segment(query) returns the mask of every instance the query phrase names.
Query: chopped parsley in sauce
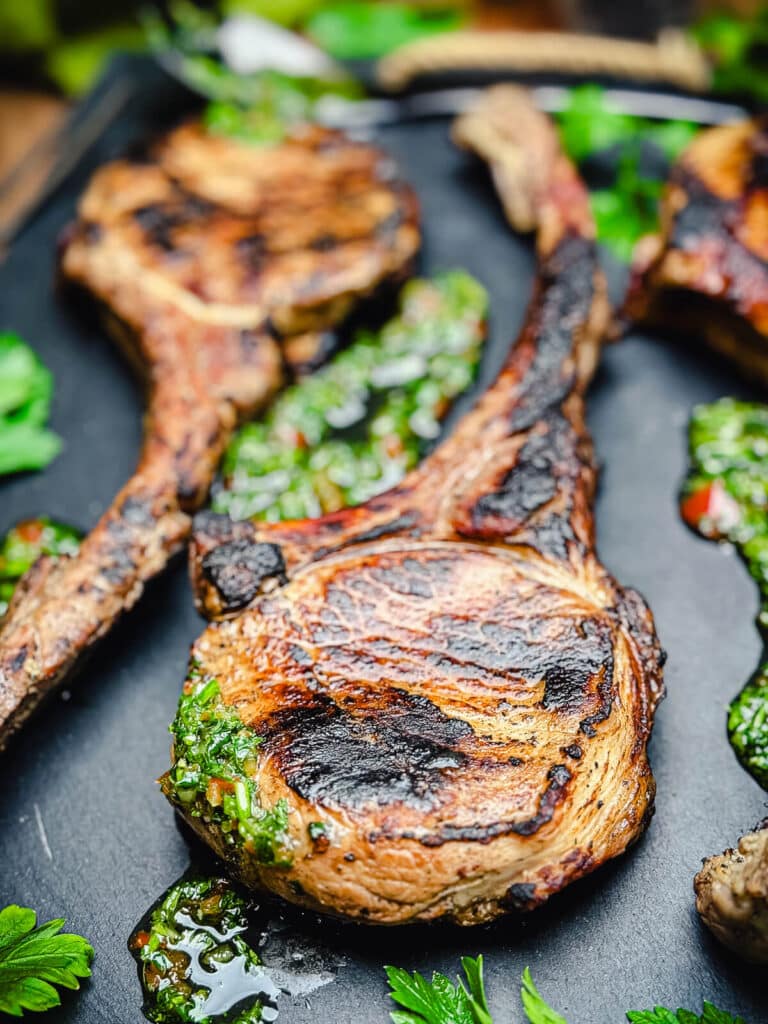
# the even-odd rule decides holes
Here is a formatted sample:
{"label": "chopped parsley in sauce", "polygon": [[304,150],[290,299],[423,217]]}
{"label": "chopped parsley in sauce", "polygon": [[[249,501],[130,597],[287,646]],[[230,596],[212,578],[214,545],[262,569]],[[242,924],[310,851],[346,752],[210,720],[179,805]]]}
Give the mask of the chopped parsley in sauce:
{"label": "chopped parsley in sauce", "polygon": [[214,493],[213,508],[237,519],[252,518],[271,521],[312,517],[360,503],[397,483],[439,435],[441,421],[456,398],[473,382],[480,356],[489,299],[483,287],[465,271],[450,271],[429,280],[416,279],[402,289],[399,314],[378,331],[362,331],[328,366],[283,392],[263,419],[241,428],[225,455],[222,479]]}
{"label": "chopped parsley in sauce", "polygon": [[4,615],[20,579],[41,555],[57,556],[76,554],[83,534],[73,528],[44,517],[19,522],[7,532],[0,543],[0,617]]}
{"label": "chopped parsley in sauce", "polygon": [[270,980],[248,938],[247,904],[227,880],[217,878],[184,879],[172,887],[131,936],[128,946],[137,962],[145,996],[144,1015],[155,1024],[173,1024],[178,1021],[200,1024],[226,1020],[229,1024],[258,1024],[275,1021],[278,1015],[276,1005],[278,990]]}
{"label": "chopped parsley in sauce", "polygon": [[[725,398],[711,404],[696,406],[691,420],[689,436],[691,465],[681,499],[681,515],[687,524],[706,538],[731,541],[738,549],[760,589],[761,601],[758,624],[764,638],[768,638],[768,406]],[[768,663],[767,659],[730,705],[728,723],[729,738],[741,763],[764,788],[768,788]]]}
{"label": "chopped parsley in sauce", "polygon": [[288,807],[283,799],[269,809],[262,806],[255,780],[261,739],[242,720],[236,708],[223,702],[217,680],[202,675],[193,662],[180,699],[176,717],[171,726],[173,737],[172,767],[162,781],[163,789],[173,802],[183,807],[186,812],[215,827],[230,846],[242,846],[263,864],[289,865],[293,857],[288,832]]}

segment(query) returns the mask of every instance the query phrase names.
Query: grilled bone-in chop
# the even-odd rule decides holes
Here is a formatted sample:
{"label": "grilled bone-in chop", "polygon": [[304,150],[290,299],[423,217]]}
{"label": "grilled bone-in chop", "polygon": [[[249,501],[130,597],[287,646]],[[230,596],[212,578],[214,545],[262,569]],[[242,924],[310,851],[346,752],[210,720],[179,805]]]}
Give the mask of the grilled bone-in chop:
{"label": "grilled bone-in chop", "polygon": [[312,357],[313,340],[342,319],[358,299],[405,273],[419,243],[415,196],[396,176],[391,160],[378,150],[314,127],[272,148],[259,148],[212,136],[193,123],[176,130],[158,144],[147,162],[116,161],[97,172],[79,204],[78,218],[62,252],[63,277],[91,292],[146,374],[149,394],[144,443],[137,469],[85,541],[77,557],[40,560],[22,582],[0,631],[0,745],[121,613],[136,602],[147,580],[160,571],[188,536],[191,514],[205,499],[220,456],[238,419],[252,414],[274,393],[282,378],[281,344],[302,363]]}
{"label": "grilled bone-in chop", "polygon": [[662,227],[660,236],[643,240],[638,249],[635,270],[626,305],[626,319],[656,326],[668,326],[701,339],[739,364],[750,375],[768,383],[768,234],[765,229],[768,212],[768,119],[733,123],[708,130],[697,136],[673,167],[662,205]]}
{"label": "grilled bone-in chop", "polygon": [[[466,924],[488,920],[510,908],[531,908],[624,850],[641,834],[653,806],[654,785],[645,750],[661,686],[661,658],[651,616],[640,596],[617,585],[595,555],[592,507],[595,473],[582,396],[596,364],[606,308],[586,190],[558,144],[552,126],[516,88],[493,88],[456,125],[456,139],[489,160],[512,213],[537,224],[538,279],[524,327],[498,379],[448,439],[396,488],[359,507],[316,520],[260,525],[199,513],[192,557],[201,606],[214,615],[240,615],[211,624],[192,649],[197,673],[217,679],[221,696],[263,740],[255,772],[264,808],[285,799],[294,858],[290,867],[261,864],[253,851],[180,802],[191,823],[247,884],[272,890],[291,901],[363,921],[392,924],[445,916]],[[330,842],[322,852],[312,845],[310,824],[325,822]]]}

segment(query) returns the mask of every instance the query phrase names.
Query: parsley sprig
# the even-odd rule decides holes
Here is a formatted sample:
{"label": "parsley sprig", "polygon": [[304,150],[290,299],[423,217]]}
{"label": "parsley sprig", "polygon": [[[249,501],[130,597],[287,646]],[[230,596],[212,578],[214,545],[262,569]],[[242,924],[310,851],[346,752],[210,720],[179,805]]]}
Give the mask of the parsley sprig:
{"label": "parsley sprig", "polygon": [[[494,1024],[487,1000],[483,977],[483,957],[465,957],[461,960],[465,978],[457,978],[456,984],[443,974],[434,972],[430,981],[417,972],[410,973],[402,969],[390,966],[385,968],[390,986],[390,995],[393,1001],[403,1008],[390,1013],[393,1024]],[[629,1011],[626,1016],[630,1024],[748,1024],[743,1018],[720,1010],[705,1001],[702,1015],[683,1009],[675,1011],[659,1007],[646,1011]],[[527,967],[522,974],[521,1000],[528,1024],[569,1024],[566,1020],[547,1003],[534,984],[530,971]]]}
{"label": "parsley sprig", "polygon": [[0,475],[43,468],[57,455],[61,447],[60,439],[45,427],[49,414],[53,386],[51,374],[43,365],[31,348],[14,333],[0,333]]}
{"label": "parsley sprig", "polygon": [[712,1004],[705,1001],[703,1005],[703,1013],[699,1015],[684,1009],[680,1009],[675,1012],[661,1007],[646,1011],[630,1011],[627,1015],[627,1019],[633,1024],[748,1024],[741,1016],[734,1016],[718,1009]]}
{"label": "parsley sprig", "polygon": [[558,116],[561,138],[566,151],[577,164],[586,164],[596,158],[614,166],[610,186],[593,190],[590,197],[599,240],[620,261],[629,262],[637,239],[658,229],[658,203],[662,194],[667,164],[675,160],[696,134],[699,127],[692,123],[678,120],[658,121],[627,115],[611,106],[601,85],[587,84],[572,88],[568,106]]}
{"label": "parsley sprig", "polygon": [[391,1012],[392,1024],[493,1024],[484,989],[482,955],[475,958],[465,957],[461,960],[467,984],[460,978],[455,985],[447,976],[434,972],[430,982],[417,972],[410,974],[402,969],[389,966],[385,968],[391,988],[391,998],[405,1009]]}
{"label": "parsley sprig", "polygon": [[0,911],[0,1012],[15,1016],[22,1016],[24,1010],[43,1011],[59,1006],[61,1001],[55,986],[77,990],[81,979],[89,977],[93,949],[84,938],[73,934],[59,934],[65,922],[58,918],[36,928],[36,914],[32,909],[11,905]]}

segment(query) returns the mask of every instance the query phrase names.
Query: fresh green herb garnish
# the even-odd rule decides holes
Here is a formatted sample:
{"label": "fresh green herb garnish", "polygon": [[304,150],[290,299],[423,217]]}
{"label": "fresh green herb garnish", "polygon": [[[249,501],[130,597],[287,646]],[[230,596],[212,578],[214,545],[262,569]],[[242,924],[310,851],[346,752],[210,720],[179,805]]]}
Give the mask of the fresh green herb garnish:
{"label": "fresh green herb garnish", "polygon": [[442,9],[426,10],[413,4],[398,2],[383,3],[367,0],[345,0],[345,2],[323,4],[306,22],[305,31],[320,46],[337,59],[375,59],[407,43],[426,36],[457,29],[461,25],[462,17],[457,4],[444,3]]}
{"label": "fresh green herb garnish", "polygon": [[[494,1024],[488,1007],[483,978],[483,957],[462,957],[465,979],[458,978],[456,984],[444,975],[435,972],[429,982],[417,972],[411,974],[399,968],[386,967],[391,999],[405,1009],[389,1013],[393,1024]],[[716,1009],[712,1004],[705,1002],[702,1016],[685,1010],[674,1011],[659,1008],[649,1011],[629,1011],[626,1015],[631,1024],[747,1024],[743,1019]],[[566,1020],[546,1003],[533,982],[530,971],[527,967],[522,976],[521,999],[528,1024],[567,1024]]]}
{"label": "fresh green herb garnish", "polygon": [[0,333],[0,475],[44,468],[60,452],[61,442],[57,436],[45,428],[49,413],[53,387],[51,374],[43,365],[32,349],[14,333]]}
{"label": "fresh green herb garnish", "polygon": [[351,99],[360,99],[364,91],[355,80],[347,76],[321,78],[292,75],[268,68],[249,74],[235,73],[222,59],[211,52],[217,48],[216,37],[218,18],[213,14],[183,0],[174,0],[171,4],[174,26],[171,31],[161,16],[150,9],[142,17],[151,47],[160,54],[170,51],[179,65],[179,73],[190,86],[211,101],[204,110],[203,121],[209,131],[216,134],[232,136],[255,145],[271,145],[281,142],[293,127],[313,121],[316,103],[328,95]]}
{"label": "fresh green herb garnish", "polygon": [[724,13],[716,13],[703,18],[689,30],[694,39],[710,58],[713,64],[712,89],[718,93],[750,95],[761,101],[768,99],[768,69],[765,62],[764,52],[768,39],[768,9],[764,6],[751,17],[738,17]]}
{"label": "fresh green herb garnish", "polygon": [[702,1014],[698,1015],[687,1010],[681,1009],[674,1011],[660,1007],[647,1011],[628,1011],[627,1018],[630,1024],[747,1024],[741,1016],[735,1016],[717,1009],[713,1004],[704,1001]]}
{"label": "fresh green herb garnish", "polygon": [[11,528],[0,542],[0,617],[4,615],[14,591],[20,579],[41,555],[59,556],[76,554],[83,534],[73,528],[51,520],[47,516],[23,521]]}
{"label": "fresh green herb garnish", "polygon": [[55,986],[76,990],[80,987],[80,979],[89,978],[93,949],[84,938],[73,934],[60,934],[64,921],[58,918],[36,928],[36,914],[34,910],[12,905],[0,911],[0,1012],[15,1016],[22,1016],[25,1010],[40,1012],[61,1005],[61,1000]]}
{"label": "fresh green herb garnish", "polygon": [[312,121],[316,104],[324,97],[331,95],[349,99],[358,99],[361,93],[358,84],[349,79],[333,80],[291,76],[275,71],[264,71],[248,76],[236,76],[210,57],[196,58],[194,75],[202,91],[217,98],[208,104],[203,115],[203,121],[208,131],[216,134],[233,136],[252,144],[263,145],[276,144],[285,138],[291,127]]}
{"label": "fresh green herb garnish", "polygon": [[466,981],[459,978],[455,984],[443,974],[433,973],[430,982],[417,972],[411,974],[399,968],[389,966],[385,968],[389,982],[391,999],[405,1009],[392,1012],[390,1016],[394,1024],[493,1024],[488,1007],[484,989],[482,955],[475,959],[468,957],[461,958]]}
{"label": "fresh green herb garnish", "polygon": [[[729,540],[737,546],[760,590],[761,600],[758,624],[764,639],[768,642],[768,406],[726,398],[712,404],[696,406],[689,427],[690,467],[681,498],[681,514],[687,523],[707,538]],[[740,761],[764,788],[768,789],[768,663],[766,661],[730,706],[728,728],[730,740]]]}
{"label": "fresh green herb garnish", "polygon": [[596,223],[598,238],[618,260],[629,262],[637,239],[656,230],[658,225],[658,203],[663,190],[663,177],[649,175],[644,167],[649,150],[669,162],[673,161],[692,139],[698,130],[696,125],[682,121],[658,122],[626,115],[612,108],[605,98],[603,88],[595,85],[583,85],[571,90],[570,105],[558,117],[563,146],[574,161],[581,164],[596,155],[605,154],[614,148],[618,150],[613,185],[591,192],[591,204]]}
{"label": "fresh green herb garnish", "polygon": [[155,1024],[174,1024],[181,1021],[208,1024],[223,1017],[231,1024],[255,1024],[276,1020],[275,1000],[278,992],[265,973],[258,955],[245,938],[248,927],[245,902],[225,879],[183,880],[173,886],[150,915],[146,926],[138,928],[129,939],[129,947],[138,964],[145,996],[144,1015]]}
{"label": "fresh green herb garnish", "polygon": [[521,999],[526,1016],[530,1024],[567,1024],[566,1020],[549,1006],[539,992],[534,983],[531,974],[530,969],[526,967],[522,976]]}
{"label": "fresh green herb garnish", "polygon": [[327,367],[282,393],[262,420],[243,427],[229,447],[223,463],[223,481],[214,494],[213,507],[238,519],[250,517],[269,520],[311,517],[359,503],[395,484],[418,462],[427,445],[439,435],[440,422],[453,400],[471,383],[479,360],[488,296],[480,284],[465,272],[451,271],[429,280],[412,280],[401,292],[400,313],[378,332],[363,332]]}
{"label": "fresh green herb garnish", "polygon": [[222,701],[218,681],[200,674],[199,670],[193,663],[180,699],[176,717],[170,728],[174,738],[172,767],[161,783],[167,796],[189,814],[215,826],[228,843],[246,848],[259,862],[266,864],[289,865],[292,858],[291,844],[288,832],[288,806],[284,799],[269,809],[261,805],[255,780],[261,739],[240,717],[236,708]]}

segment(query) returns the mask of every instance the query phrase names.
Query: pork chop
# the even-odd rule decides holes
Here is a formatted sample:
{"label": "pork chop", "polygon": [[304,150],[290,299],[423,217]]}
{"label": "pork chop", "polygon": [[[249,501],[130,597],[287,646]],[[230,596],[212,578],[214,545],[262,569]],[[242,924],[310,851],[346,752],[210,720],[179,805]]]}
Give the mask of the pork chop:
{"label": "pork chop", "polygon": [[357,301],[406,274],[419,244],[416,199],[384,152],[318,127],[307,127],[277,146],[259,147],[206,133],[199,124],[188,124],[158,142],[147,160],[119,160],[98,170],[80,201],[77,221],[66,237],[61,262],[62,277],[95,297],[119,341],[124,342],[147,378],[149,398],[139,466],[73,557],[41,558],[21,584],[0,630],[0,744],[141,594],[148,579],[157,574],[189,536],[190,514],[204,502],[221,455],[238,421],[255,413],[272,396],[282,381],[284,355],[301,367],[324,355],[328,330],[345,318]]}
{"label": "pork chop", "polygon": [[597,360],[607,309],[586,189],[560,148],[553,127],[517,88],[494,87],[456,125],[455,138],[490,162],[510,215],[537,229],[538,277],[524,327],[498,378],[449,438],[397,487],[361,506],[313,520],[266,525],[199,513],[191,562],[202,608],[226,619],[211,624],[196,643],[176,723],[172,769],[161,782],[170,800],[243,882],[301,905],[364,922],[393,925],[445,916],[465,925],[486,921],[509,909],[529,909],[623,851],[642,833],[652,811],[655,787],[645,750],[661,690],[661,655],[650,612],[637,594],[618,585],[595,554],[592,506],[596,471],[585,423],[583,396]]}
{"label": "pork chop", "polygon": [[768,383],[768,162],[768,118],[724,125],[701,132],[682,154],[672,170],[662,203],[662,224],[659,236],[646,238],[639,244],[625,310],[626,321],[672,328],[703,341],[737,363],[750,376]]}

